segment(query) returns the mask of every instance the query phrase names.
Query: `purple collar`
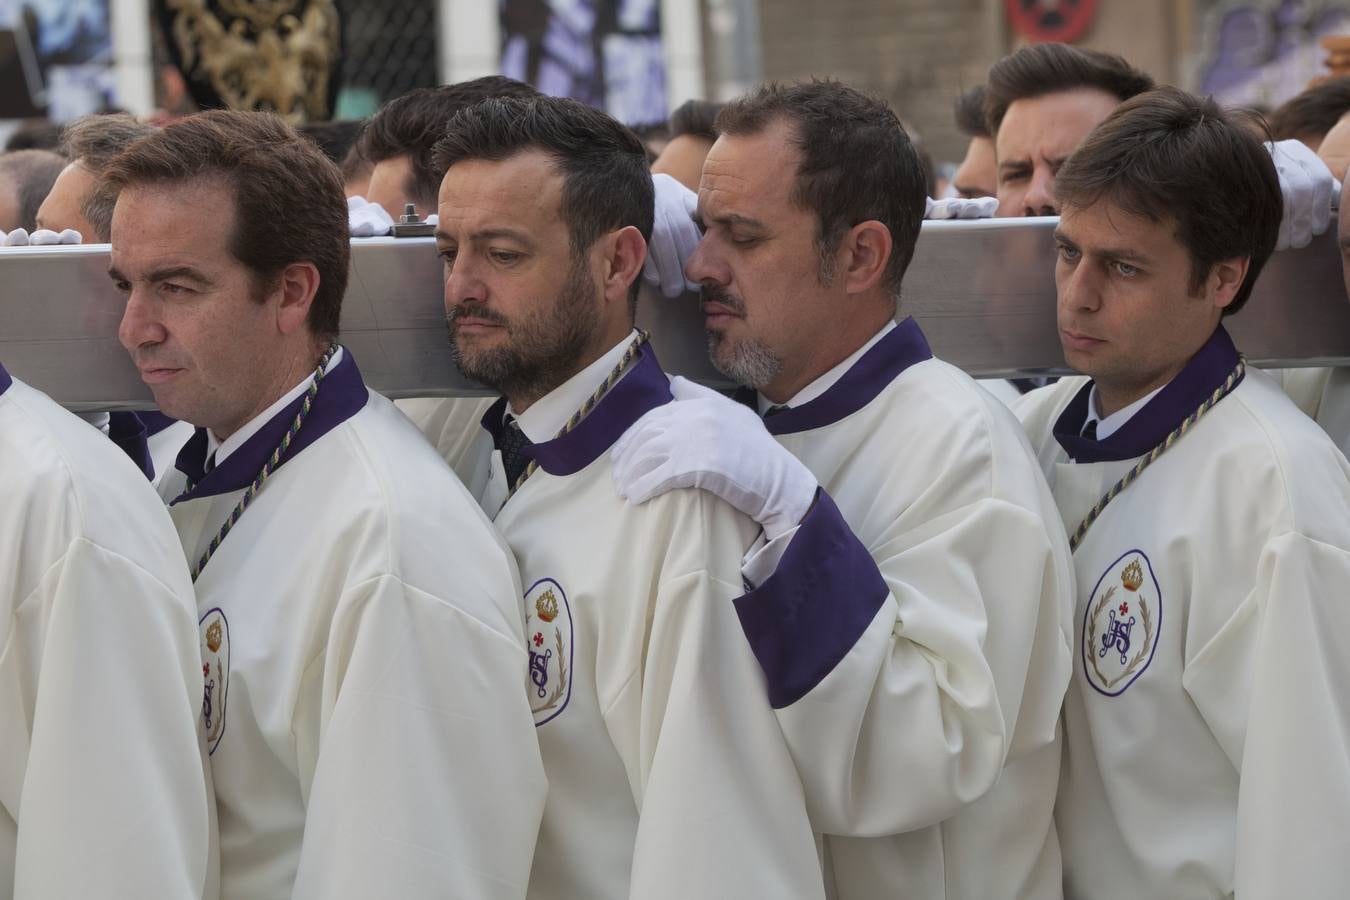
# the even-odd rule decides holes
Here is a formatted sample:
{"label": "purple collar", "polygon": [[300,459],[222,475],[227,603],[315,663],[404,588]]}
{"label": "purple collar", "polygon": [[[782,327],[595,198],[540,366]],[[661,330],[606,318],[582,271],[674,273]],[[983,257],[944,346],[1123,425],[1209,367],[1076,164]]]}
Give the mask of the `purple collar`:
{"label": "purple collar", "polygon": [[12,384],[12,379],[11,377],[2,364],[0,364],[0,395],[4,394]]}
{"label": "purple collar", "polygon": [[[207,450],[207,432],[199,426],[177,456],[176,468],[188,476],[192,489],[181,494],[170,504],[228,493],[243,489],[251,484],[289,429],[304,400],[303,394],[282,409],[220,464],[208,473],[204,472]],[[334,428],[353,416],[366,406],[369,394],[350,349],[344,348],[343,359],[325,377],[301,429],[278,464],[277,469]]]}
{"label": "purple collar", "polygon": [[1100,441],[1085,438],[1080,435],[1086,422],[1092,382],[1085,384],[1065,409],[1054,426],[1054,437],[1075,463],[1091,463],[1132,459],[1148,452],[1160,443],[1222,385],[1238,363],[1239,355],[1225,329],[1221,325],[1173,380],[1169,383],[1117,431]]}
{"label": "purple collar", "polygon": [[[543,470],[554,476],[569,476],[582,470],[604,453],[646,412],[672,401],[669,381],[649,345],[644,345],[630,369],[579,424],[561,437],[527,446],[522,452],[536,461]],[[484,414],[481,425],[491,434],[495,446],[500,440],[507,403],[506,398],[500,398]]]}
{"label": "purple collar", "polygon": [[[862,409],[878,396],[891,382],[912,365],[932,358],[933,354],[921,329],[912,317],[906,317],[851,366],[839,380],[818,397],[799,406],[787,409],[765,420],[766,429],[773,435],[789,434],[820,428],[836,423]],[[755,407],[755,393],[743,388],[734,397]]]}

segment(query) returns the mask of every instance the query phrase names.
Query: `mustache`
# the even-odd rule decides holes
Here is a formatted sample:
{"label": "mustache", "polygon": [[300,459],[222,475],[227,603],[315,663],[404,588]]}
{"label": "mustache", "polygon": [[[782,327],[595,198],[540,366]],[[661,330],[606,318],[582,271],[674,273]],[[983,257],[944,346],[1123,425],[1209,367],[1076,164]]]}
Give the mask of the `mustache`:
{"label": "mustache", "polygon": [[483,306],[459,304],[451,307],[445,317],[448,329],[453,333],[457,321],[462,318],[471,317],[496,325],[509,326],[510,322],[505,316],[498,312]]}
{"label": "mustache", "polygon": [[726,307],[737,315],[745,315],[746,311],[742,299],[730,293],[720,286],[713,284],[706,284],[700,287],[700,301],[707,303],[716,303]]}

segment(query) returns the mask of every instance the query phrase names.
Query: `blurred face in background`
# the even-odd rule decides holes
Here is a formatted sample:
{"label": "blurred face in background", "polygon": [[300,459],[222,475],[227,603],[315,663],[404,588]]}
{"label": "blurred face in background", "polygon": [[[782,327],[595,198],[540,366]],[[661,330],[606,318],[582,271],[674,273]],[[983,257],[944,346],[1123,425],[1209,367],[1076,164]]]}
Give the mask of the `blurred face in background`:
{"label": "blurred face in background", "polygon": [[68,228],[76,230],[81,234],[84,243],[95,243],[98,238],[92,225],[84,215],[83,205],[97,187],[97,179],[90,170],[77,161],[69,164],[60,174],[38,210],[36,218],[37,228],[59,232]]}
{"label": "blurred face in background", "polygon": [[[370,172],[365,196],[368,201],[379,204],[397,221],[404,211],[405,203],[416,202],[414,198],[408,196],[407,191],[411,179],[412,169],[411,157],[405,153],[375,163]],[[421,208],[423,204],[418,204],[417,213],[423,217],[435,212],[434,208]]]}
{"label": "blurred face in background", "polygon": [[1051,216],[1060,213],[1054,189],[1055,178],[1060,167],[1094,128],[1109,116],[1121,101],[1109,92],[1094,88],[1078,88],[1015,101],[1009,105],[996,136],[998,216]]}
{"label": "blurred face in background", "polygon": [[997,196],[997,169],[994,142],[990,137],[976,136],[970,139],[965,157],[952,178],[952,184],[959,197],[966,199]]}
{"label": "blurred face in background", "polygon": [[706,138],[687,134],[683,134],[670,139],[651,166],[652,174],[668,174],[693,192],[698,190],[703,164],[714,142]]}

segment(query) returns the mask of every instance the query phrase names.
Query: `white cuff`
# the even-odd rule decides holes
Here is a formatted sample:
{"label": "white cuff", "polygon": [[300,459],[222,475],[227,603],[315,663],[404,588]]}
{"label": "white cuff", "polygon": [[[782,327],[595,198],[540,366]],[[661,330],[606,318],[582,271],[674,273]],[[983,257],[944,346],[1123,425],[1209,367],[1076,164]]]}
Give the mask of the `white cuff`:
{"label": "white cuff", "polygon": [[791,541],[801,526],[797,525],[770,542],[762,531],[745,556],[742,565],[742,578],[756,588],[764,583],[776,570]]}

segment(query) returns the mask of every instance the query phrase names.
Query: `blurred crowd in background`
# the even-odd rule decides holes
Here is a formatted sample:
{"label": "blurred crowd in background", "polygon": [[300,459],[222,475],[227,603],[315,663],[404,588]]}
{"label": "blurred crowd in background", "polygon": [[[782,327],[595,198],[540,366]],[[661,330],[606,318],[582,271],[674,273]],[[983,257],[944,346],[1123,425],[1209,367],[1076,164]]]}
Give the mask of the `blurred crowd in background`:
{"label": "blurred crowd in background", "polygon": [[[350,154],[363,122],[385,102],[415,89],[497,73],[601,107],[640,133],[660,169],[689,184],[712,137],[716,106],[762,80],[827,75],[881,95],[896,109],[922,151],[933,197],[995,194],[984,92],[990,66],[1019,47],[1051,41],[1118,55],[1160,83],[1172,84],[1268,115],[1275,137],[1298,137],[1314,145],[1350,105],[1350,81],[1332,81],[1301,97],[1308,85],[1335,74],[1343,60],[1333,36],[1350,32],[1350,4],[1320,0],[1140,0],[1133,2],[982,0],[878,0],[825,4],[803,0],[460,0],[256,0],[0,0],[0,136],[7,149],[60,149],[62,125],[90,113],[124,110],[153,125],[203,108],[270,109],[303,126],[360,186],[363,162]],[[52,157],[6,162],[40,171],[32,197],[56,165]],[[0,229],[33,225],[23,216]]]}

